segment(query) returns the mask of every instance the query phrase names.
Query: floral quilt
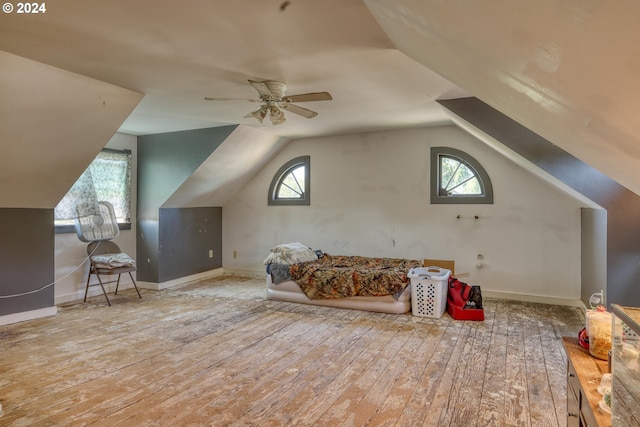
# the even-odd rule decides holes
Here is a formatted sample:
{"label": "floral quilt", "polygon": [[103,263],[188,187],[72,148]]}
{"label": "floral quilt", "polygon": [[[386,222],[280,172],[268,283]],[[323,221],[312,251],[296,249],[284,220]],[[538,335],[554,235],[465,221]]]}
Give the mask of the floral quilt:
{"label": "floral quilt", "polygon": [[411,268],[420,267],[421,263],[415,260],[388,258],[373,258],[358,256],[333,256],[325,253],[319,260],[290,265],[289,270],[292,279],[298,284],[309,299],[334,299],[355,296],[381,296],[398,294],[410,283],[407,274]]}

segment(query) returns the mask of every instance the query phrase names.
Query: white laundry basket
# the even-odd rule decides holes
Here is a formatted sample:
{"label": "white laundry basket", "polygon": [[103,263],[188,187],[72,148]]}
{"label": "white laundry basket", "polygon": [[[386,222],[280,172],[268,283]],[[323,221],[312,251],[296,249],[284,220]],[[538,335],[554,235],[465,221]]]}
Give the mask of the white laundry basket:
{"label": "white laundry basket", "polygon": [[407,276],[410,280],[411,292],[411,300],[412,314],[417,316],[441,318],[446,308],[448,280],[451,274],[450,270],[445,269],[438,267],[422,267],[411,269]]}

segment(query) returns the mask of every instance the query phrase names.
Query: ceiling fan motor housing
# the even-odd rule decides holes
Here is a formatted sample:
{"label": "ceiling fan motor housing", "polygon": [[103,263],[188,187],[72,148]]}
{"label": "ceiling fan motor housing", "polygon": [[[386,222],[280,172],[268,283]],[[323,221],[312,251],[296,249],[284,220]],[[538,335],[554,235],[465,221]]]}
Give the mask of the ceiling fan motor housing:
{"label": "ceiling fan motor housing", "polygon": [[273,97],[272,99],[264,99],[267,101],[282,101],[287,87],[285,83],[274,81],[263,81],[264,84],[268,89],[271,93]]}

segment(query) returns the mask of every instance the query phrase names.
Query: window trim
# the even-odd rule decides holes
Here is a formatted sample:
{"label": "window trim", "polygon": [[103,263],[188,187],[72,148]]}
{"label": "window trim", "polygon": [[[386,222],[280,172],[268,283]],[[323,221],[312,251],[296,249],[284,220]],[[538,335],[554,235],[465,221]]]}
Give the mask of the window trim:
{"label": "window trim", "polygon": [[[272,180],[269,187],[268,198],[268,206],[306,206],[310,205],[310,156],[302,156],[292,159],[279,168]],[[305,181],[303,197],[295,199],[291,198],[281,199],[275,197],[276,192],[279,188],[282,182],[294,168],[304,165],[305,169]]]}
{"label": "window trim", "polygon": [[[493,190],[491,181],[487,172],[477,160],[463,151],[448,147],[431,147],[431,191],[430,198],[431,204],[493,204]],[[442,196],[439,191],[441,183],[440,158],[444,156],[454,158],[459,161],[473,171],[480,184],[483,191],[483,195],[460,195]]]}
{"label": "window trim", "polygon": [[[62,225],[54,225],[54,234],[69,234],[76,233],[75,225],[66,224]],[[118,222],[118,226],[119,230],[131,230],[132,226],[131,222]]]}

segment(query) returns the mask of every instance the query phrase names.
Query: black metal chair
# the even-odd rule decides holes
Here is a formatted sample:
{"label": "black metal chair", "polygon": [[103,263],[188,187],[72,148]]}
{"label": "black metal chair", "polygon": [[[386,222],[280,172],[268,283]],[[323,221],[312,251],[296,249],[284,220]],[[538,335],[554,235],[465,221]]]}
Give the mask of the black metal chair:
{"label": "black metal chair", "polygon": [[[117,295],[121,274],[128,273],[138,294],[139,298],[142,298],[132,273],[136,271],[136,264],[120,266],[110,266],[97,262],[96,259],[100,255],[110,254],[117,255],[123,254],[119,246],[113,241],[106,240],[90,242],[87,248],[87,253],[90,259],[90,266],[86,286],[84,300],[86,303],[89,287],[92,286],[100,286],[109,306],[112,304],[103,285],[116,282],[115,294]],[[108,275],[110,276],[117,275],[117,279],[113,279],[108,281],[103,281],[100,275]],[[92,274],[97,277],[98,283],[90,284]]]}

